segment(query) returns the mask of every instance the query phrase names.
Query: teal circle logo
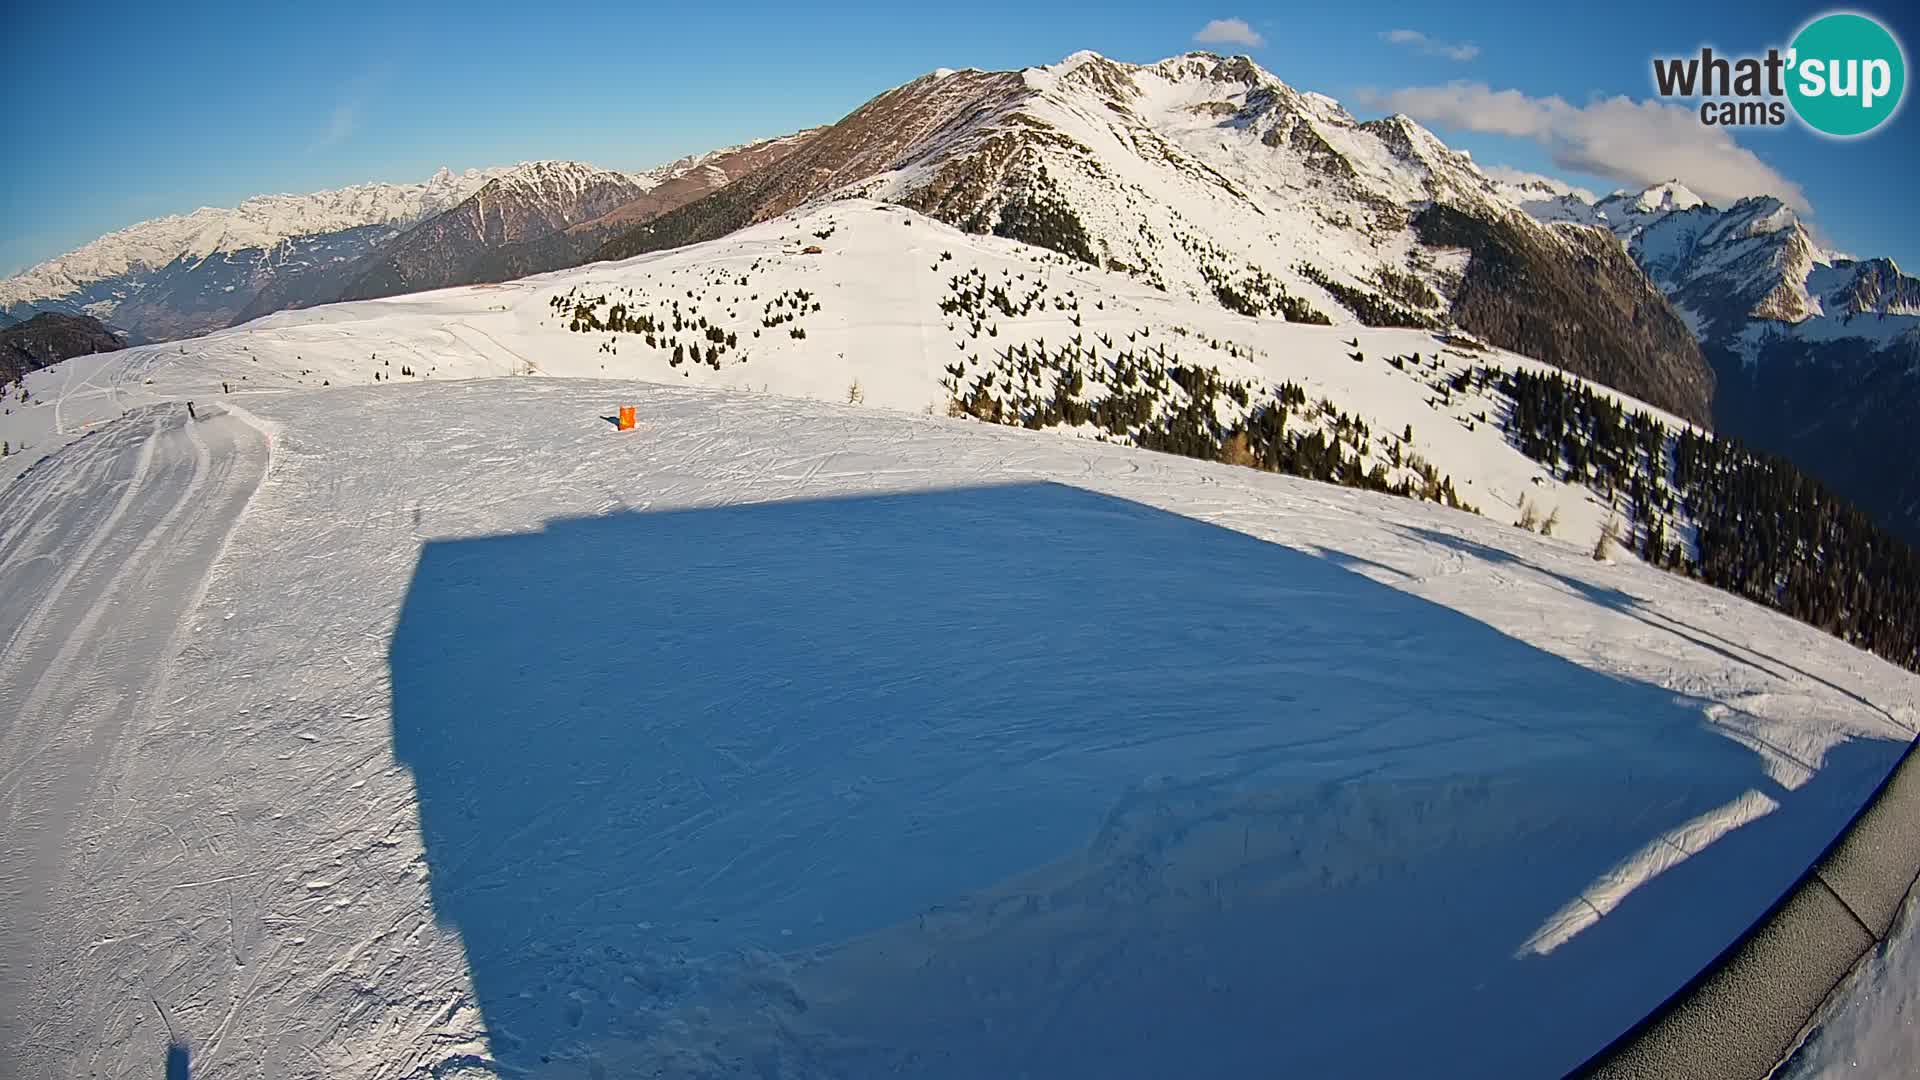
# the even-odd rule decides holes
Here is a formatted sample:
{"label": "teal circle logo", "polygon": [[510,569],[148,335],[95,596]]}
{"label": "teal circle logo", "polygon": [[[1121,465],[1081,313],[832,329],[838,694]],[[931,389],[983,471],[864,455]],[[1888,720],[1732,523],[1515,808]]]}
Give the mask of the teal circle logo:
{"label": "teal circle logo", "polygon": [[1873,18],[1853,13],[1832,13],[1815,19],[1799,31],[1790,45],[1788,97],[1796,113],[1812,129],[1830,136],[1851,137],[1869,133],[1891,118],[1901,102],[1905,86],[1905,57],[1898,40]]}

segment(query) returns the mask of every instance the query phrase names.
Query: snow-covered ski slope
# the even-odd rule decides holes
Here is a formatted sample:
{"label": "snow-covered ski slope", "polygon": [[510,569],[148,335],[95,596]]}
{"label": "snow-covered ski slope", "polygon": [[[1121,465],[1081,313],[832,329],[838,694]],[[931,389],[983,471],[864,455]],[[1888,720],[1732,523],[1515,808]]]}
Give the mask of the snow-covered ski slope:
{"label": "snow-covered ski slope", "polygon": [[[1810,628],[1684,580],[1460,512],[1226,466],[960,421],[751,394],[615,382],[524,378],[251,394],[248,426],[271,435],[271,468],[244,511],[204,480],[191,504],[227,518],[231,535],[197,593],[170,578],[171,543],[126,550],[111,507],[153,514],[128,476],[172,471],[174,433],[195,430],[235,477],[261,459],[230,417],[180,429],[178,406],[142,407],[0,491],[0,606],[9,636],[97,611],[101,577],[169,579],[144,612],[183,612],[157,659],[155,638],[110,612],[58,670],[9,650],[4,692],[73,701],[15,711],[1,733],[12,806],[41,774],[45,737],[69,779],[62,847],[8,818],[7,866],[37,898],[12,919],[6,1049],[20,1076],[157,1073],[171,1025],[191,1043],[194,1077],[1039,1075],[1557,1075],[1605,1043],[1693,973],[1789,885],[1883,776],[1920,720],[1920,680]],[[620,435],[602,417],[623,401],[640,407],[641,430]],[[22,605],[57,570],[71,602]],[[36,558],[56,529],[87,546]]]}
{"label": "snow-covered ski slope", "polygon": [[[156,1075],[177,1031],[196,1077],[1487,1075],[1559,1076],[1659,1003],[1767,907],[1858,808],[1920,726],[1920,679],[1796,622],[1670,574],[1586,557],[1601,511],[1506,447],[1471,391],[1435,404],[1435,370],[1469,363],[1427,333],[1258,323],[868,202],[824,206],[697,248],[513,283],[287,313],[191,342],[76,359],[36,374],[0,419],[11,483],[0,489],[0,957],[0,1074]],[[946,416],[946,364],[1076,333],[1308,388],[1432,459],[1487,516],[1109,444],[1081,431],[1028,432]],[[618,301],[736,335],[716,370],[628,333],[569,330],[582,301]],[[955,277],[1045,295],[1018,315],[942,312]],[[1563,509],[1563,533],[1549,540],[1508,525],[1520,493]],[[636,404],[641,430],[617,434],[606,418]]]}

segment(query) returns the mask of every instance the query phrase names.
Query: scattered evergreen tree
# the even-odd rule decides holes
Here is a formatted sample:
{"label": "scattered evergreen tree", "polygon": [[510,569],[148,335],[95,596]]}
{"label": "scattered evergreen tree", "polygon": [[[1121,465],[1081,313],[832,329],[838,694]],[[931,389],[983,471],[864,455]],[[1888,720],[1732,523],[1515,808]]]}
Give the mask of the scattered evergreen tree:
{"label": "scattered evergreen tree", "polygon": [[1605,562],[1610,559],[1612,549],[1618,534],[1618,528],[1617,519],[1610,515],[1601,527],[1592,552],[1592,558],[1596,561]]}

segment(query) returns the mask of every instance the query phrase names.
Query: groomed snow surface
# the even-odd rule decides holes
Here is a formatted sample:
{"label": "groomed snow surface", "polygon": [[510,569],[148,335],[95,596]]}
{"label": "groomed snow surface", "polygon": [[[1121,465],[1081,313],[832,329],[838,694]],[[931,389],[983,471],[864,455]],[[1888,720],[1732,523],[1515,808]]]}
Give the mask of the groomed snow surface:
{"label": "groomed snow surface", "polygon": [[[1610,1040],[1695,972],[1790,885],[1888,771],[1920,718],[1920,680],[1795,622],[1639,564],[1596,565],[1580,546],[1438,507],[1072,438],[765,395],[620,382],[523,378],[232,395],[245,409],[142,405],[0,490],[0,731],[8,902],[0,907],[0,1041],[13,1076],[158,1075],[176,1031],[196,1077],[1558,1075]],[[617,434],[606,419],[621,402],[639,406],[641,430]]]}

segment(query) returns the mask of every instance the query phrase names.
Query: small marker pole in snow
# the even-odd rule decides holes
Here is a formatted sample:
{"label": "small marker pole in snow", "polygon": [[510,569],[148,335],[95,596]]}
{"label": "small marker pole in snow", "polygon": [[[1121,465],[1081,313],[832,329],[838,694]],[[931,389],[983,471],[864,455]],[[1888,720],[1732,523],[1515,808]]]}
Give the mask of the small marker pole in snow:
{"label": "small marker pole in snow", "polygon": [[150,1002],[154,1005],[164,1024],[169,1032],[170,1042],[180,1042],[177,1031],[174,1027],[163,1006],[158,1002],[156,998],[150,995]]}
{"label": "small marker pole in snow", "polygon": [[169,1033],[169,1037],[165,1059],[165,1080],[191,1080],[191,1050],[186,1040],[181,1037],[164,1008],[157,1000],[150,995],[150,999],[159,1013]]}

